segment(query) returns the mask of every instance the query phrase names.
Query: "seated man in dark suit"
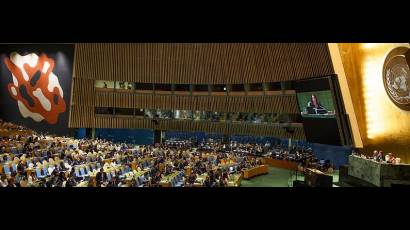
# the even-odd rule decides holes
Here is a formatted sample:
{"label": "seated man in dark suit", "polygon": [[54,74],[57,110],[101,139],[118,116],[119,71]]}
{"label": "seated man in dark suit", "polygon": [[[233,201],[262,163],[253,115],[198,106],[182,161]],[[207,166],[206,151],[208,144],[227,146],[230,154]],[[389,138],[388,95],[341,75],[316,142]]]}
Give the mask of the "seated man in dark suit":
{"label": "seated man in dark suit", "polygon": [[26,162],[24,162],[24,163],[20,161],[17,166],[17,170],[20,174],[24,174],[24,171],[27,166]]}
{"label": "seated man in dark suit", "polygon": [[212,183],[210,178],[208,177],[207,177],[204,183],[204,187],[211,187]]}
{"label": "seated man in dark suit", "polygon": [[102,167],[98,173],[97,171],[96,178],[97,187],[98,187],[102,186],[100,185],[107,181],[108,177],[107,179],[107,175],[103,170],[103,169]]}
{"label": "seated man in dark suit", "polygon": [[380,162],[384,162],[385,160],[385,156],[383,151],[379,151],[376,158],[376,161]]}

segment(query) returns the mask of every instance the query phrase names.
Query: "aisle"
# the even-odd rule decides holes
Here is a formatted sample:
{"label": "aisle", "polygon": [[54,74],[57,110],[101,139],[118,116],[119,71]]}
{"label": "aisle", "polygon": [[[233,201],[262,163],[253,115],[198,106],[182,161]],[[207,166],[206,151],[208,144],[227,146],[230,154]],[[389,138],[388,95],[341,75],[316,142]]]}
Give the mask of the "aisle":
{"label": "aisle", "polygon": [[289,178],[291,175],[291,171],[289,170],[277,168],[269,167],[269,173],[265,175],[260,176],[253,178],[250,180],[242,180],[241,185],[241,187],[288,187],[288,182]]}

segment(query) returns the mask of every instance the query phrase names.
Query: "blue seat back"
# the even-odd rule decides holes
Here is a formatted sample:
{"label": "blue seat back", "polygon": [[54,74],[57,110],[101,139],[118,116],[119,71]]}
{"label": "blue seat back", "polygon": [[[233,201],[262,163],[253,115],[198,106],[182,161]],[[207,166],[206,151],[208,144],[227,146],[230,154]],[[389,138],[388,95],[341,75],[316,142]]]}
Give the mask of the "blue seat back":
{"label": "blue seat back", "polygon": [[80,169],[80,174],[81,176],[85,176],[84,168],[82,166]]}
{"label": "blue seat back", "polygon": [[12,165],[12,169],[15,173],[17,170],[17,166],[14,162]]}
{"label": "blue seat back", "polygon": [[11,172],[10,173],[10,168],[8,164],[4,164],[3,167],[4,173],[6,174],[10,174]]}
{"label": "blue seat back", "polygon": [[90,169],[90,168],[87,164],[86,169],[87,174],[88,173],[92,172]]}
{"label": "blue seat back", "polygon": [[41,174],[41,169],[40,168],[36,168],[36,176],[39,177],[43,177],[42,172]]}
{"label": "blue seat back", "polygon": [[46,167],[43,167],[43,173],[44,175],[48,175],[48,171]]}
{"label": "blue seat back", "polygon": [[111,181],[111,174],[109,173],[107,173],[107,177],[108,181]]}
{"label": "blue seat back", "polygon": [[78,168],[76,168],[75,171],[75,175],[76,177],[80,177]]}

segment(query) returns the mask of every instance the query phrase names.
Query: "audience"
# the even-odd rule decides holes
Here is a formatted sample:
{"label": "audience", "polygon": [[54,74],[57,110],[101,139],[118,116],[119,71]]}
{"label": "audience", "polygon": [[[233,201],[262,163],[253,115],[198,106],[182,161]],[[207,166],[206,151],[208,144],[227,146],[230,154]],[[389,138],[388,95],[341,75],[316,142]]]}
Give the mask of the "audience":
{"label": "audience", "polygon": [[[310,150],[298,149],[294,148],[289,151],[276,146],[272,149],[270,144],[261,145],[257,144],[244,144],[235,142],[224,143],[210,139],[199,142],[171,139],[162,144],[136,146],[124,143],[115,143],[101,139],[77,139],[40,134],[21,126],[0,120],[0,164],[3,168],[0,183],[0,187],[85,187],[89,186],[106,187],[148,187],[163,186],[168,183],[174,186],[187,186],[227,187],[234,179],[236,174],[240,174],[243,170],[252,168],[262,164],[262,156],[268,156],[278,159],[298,161],[306,166],[317,161]],[[331,167],[330,162],[326,161],[323,167]]]}

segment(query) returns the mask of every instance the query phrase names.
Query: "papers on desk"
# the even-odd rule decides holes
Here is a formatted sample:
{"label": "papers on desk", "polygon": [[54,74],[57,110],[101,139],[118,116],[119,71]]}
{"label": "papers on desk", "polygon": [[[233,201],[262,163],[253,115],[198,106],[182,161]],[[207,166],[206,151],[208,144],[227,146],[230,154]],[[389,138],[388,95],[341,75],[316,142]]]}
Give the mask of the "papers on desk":
{"label": "papers on desk", "polygon": [[306,169],[309,170],[315,173],[323,175],[325,175],[327,174],[317,169],[309,168]]}
{"label": "papers on desk", "polygon": [[86,181],[81,181],[80,183],[75,186],[78,187],[87,187],[88,186],[88,182]]}
{"label": "papers on desk", "polygon": [[203,184],[207,177],[207,174],[205,173],[201,175],[196,178],[195,183],[198,183]]}

